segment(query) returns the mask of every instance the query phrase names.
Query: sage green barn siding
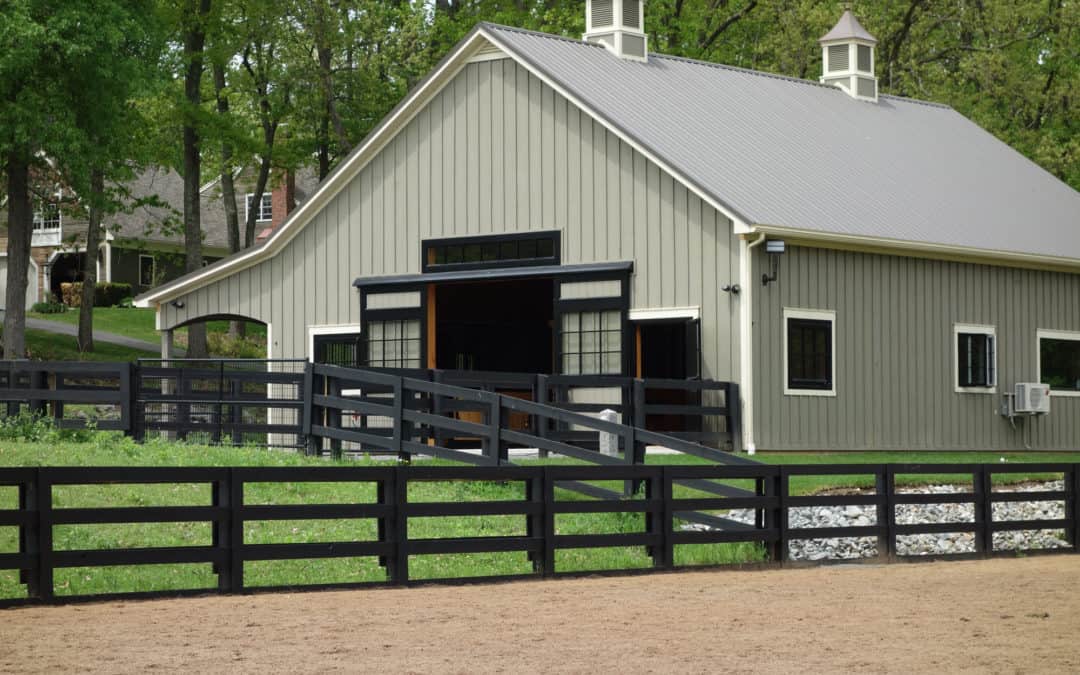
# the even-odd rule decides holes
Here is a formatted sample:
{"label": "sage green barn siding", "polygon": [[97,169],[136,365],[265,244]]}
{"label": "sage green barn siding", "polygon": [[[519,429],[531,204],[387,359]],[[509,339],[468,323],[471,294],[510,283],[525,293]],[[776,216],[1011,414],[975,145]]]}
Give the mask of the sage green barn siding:
{"label": "sage green barn siding", "polygon": [[420,240],[433,237],[561,229],[563,263],[634,260],[631,304],[635,308],[701,306],[705,375],[724,380],[736,378],[737,356],[736,300],[717,288],[737,280],[737,247],[730,222],[647,159],[512,60],[507,59],[468,64],[276,257],[180,298],[184,307],[162,306],[163,329],[208,315],[239,314],[271,324],[274,357],[306,357],[308,324],[358,324],[360,303],[351,283],[355,278],[420,272]]}
{"label": "sage green barn siding", "polygon": [[[756,289],[754,298],[755,434],[759,449],[1023,449],[1025,441],[1039,449],[1080,449],[1080,398],[1054,396],[1050,415],[1020,423],[1017,432],[997,413],[1001,391],[1019,381],[1036,381],[1036,329],[1080,330],[1080,275],[933,260],[790,246],[780,260],[778,282]],[[836,397],[785,396],[782,350],[782,315],[784,307],[836,311]],[[954,325],[958,323],[995,325],[997,338],[998,395],[954,392]],[[756,251],[755,270],[767,269],[767,255]]]}

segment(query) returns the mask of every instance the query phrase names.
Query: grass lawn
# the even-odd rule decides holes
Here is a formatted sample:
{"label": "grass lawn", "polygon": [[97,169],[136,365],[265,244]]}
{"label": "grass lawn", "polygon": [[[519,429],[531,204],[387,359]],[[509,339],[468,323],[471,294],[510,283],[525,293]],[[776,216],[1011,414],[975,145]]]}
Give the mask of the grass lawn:
{"label": "grass lawn", "polygon": [[[156,343],[160,342],[160,335],[155,329],[155,313],[154,309],[130,308],[114,308],[98,307],[93,310],[94,329]],[[77,325],[79,313],[77,308],[69,308],[67,312],[56,314],[46,314],[27,312],[27,316],[38,319]],[[225,332],[228,328],[228,321],[212,321],[207,324],[210,332]],[[247,323],[248,334],[265,336],[265,325],[256,323]],[[186,329],[180,329],[176,333],[186,335]]]}
{"label": "grass lawn", "polygon": [[[331,460],[306,457],[297,453],[253,448],[204,447],[154,441],[140,445],[118,434],[83,432],[81,440],[53,432],[37,442],[0,441],[0,466],[337,466],[380,465],[373,460]],[[120,591],[213,588],[217,580],[209,565],[125,566],[56,570],[56,593],[77,595]],[[56,526],[54,536],[56,549],[79,550],[123,547],[210,545],[212,533],[207,523]],[[201,484],[64,486],[55,488],[54,503],[57,508],[204,505],[211,504],[210,486]],[[251,562],[245,563],[245,580],[250,586],[384,581],[386,573],[373,558]],[[360,541],[377,539],[376,521],[370,519],[343,520],[246,521],[243,541],[249,544]],[[528,574],[533,570],[524,553],[416,555],[409,560],[412,579]],[[302,504],[371,503],[377,499],[373,483],[297,483],[247,484],[244,497],[247,504]],[[521,536],[527,532],[524,516],[410,518],[410,538],[450,538],[476,536]],[[765,462],[790,464],[911,462],[947,463],[1000,462],[1000,453],[836,453],[816,455],[762,453],[757,458]],[[410,484],[409,501],[522,500],[525,493],[523,483],[477,483],[427,482]],[[642,547],[560,550],[556,562],[558,572],[651,567],[651,560]],[[555,527],[560,534],[644,532],[644,517],[638,514],[558,514]],[[763,550],[749,543],[676,547],[676,563],[681,565],[738,563],[763,560]],[[826,487],[872,486],[872,476],[826,476],[793,479],[793,491],[804,494]],[[1004,455],[1009,463],[1080,461],[1079,453]],[[0,597],[18,597],[26,594],[14,572],[0,572]],[[649,464],[701,464],[703,460],[677,455],[649,455]],[[0,553],[17,551],[17,528],[0,527]],[[17,496],[14,488],[0,488],[0,508],[15,508]],[[910,482],[960,482],[963,476],[909,476]],[[706,495],[679,487],[675,495],[685,497]],[[559,500],[584,499],[579,494],[559,491]],[[1042,476],[1026,472],[1012,479],[1028,479]],[[619,490],[621,483],[609,482],[608,487]],[[730,481],[748,487],[746,481]]]}
{"label": "grass lawn", "polygon": [[157,358],[159,353],[142,351],[99,341],[95,341],[95,351],[91,353],[80,353],[77,348],[75,337],[31,329],[27,329],[25,338],[30,357],[35,360],[58,361],[132,361],[139,358]]}

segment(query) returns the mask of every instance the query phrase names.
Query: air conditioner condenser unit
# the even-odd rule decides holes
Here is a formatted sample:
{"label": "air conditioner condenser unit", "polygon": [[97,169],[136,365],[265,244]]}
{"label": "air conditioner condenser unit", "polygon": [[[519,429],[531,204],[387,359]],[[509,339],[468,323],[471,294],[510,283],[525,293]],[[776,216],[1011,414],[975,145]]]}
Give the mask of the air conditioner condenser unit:
{"label": "air conditioner condenser unit", "polygon": [[1048,414],[1050,410],[1050,404],[1051,398],[1049,385],[1038,383],[1016,383],[1015,388],[1014,409],[1017,414]]}

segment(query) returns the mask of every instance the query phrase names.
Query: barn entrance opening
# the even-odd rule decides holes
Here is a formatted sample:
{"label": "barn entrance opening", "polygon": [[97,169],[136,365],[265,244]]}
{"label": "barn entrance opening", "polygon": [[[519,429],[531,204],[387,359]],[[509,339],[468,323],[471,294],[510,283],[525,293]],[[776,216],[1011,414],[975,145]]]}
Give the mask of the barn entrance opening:
{"label": "barn entrance opening", "polygon": [[435,287],[435,367],[443,370],[486,371],[549,374],[553,372],[554,353],[553,346],[554,282],[550,277],[506,280],[440,284]]}
{"label": "barn entrance opening", "polygon": [[[681,319],[640,322],[636,328],[638,346],[637,377],[649,380],[677,380],[700,379],[700,321],[695,319]],[[699,405],[700,393],[684,388],[666,389],[654,386],[646,391],[646,404],[660,406],[676,406]],[[660,412],[647,415],[645,426],[651,430],[674,431],[700,431],[692,427],[693,419],[683,415]]]}

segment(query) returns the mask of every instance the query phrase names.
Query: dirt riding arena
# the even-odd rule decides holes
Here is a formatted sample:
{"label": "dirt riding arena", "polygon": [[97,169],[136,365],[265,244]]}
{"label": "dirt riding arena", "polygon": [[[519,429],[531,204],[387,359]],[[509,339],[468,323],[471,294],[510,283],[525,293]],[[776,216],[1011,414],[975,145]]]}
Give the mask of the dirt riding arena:
{"label": "dirt riding arena", "polygon": [[0,612],[0,670],[7,672],[134,672],[174,670],[193,672],[554,672],[883,671],[1080,672],[1080,558],[1066,555],[1038,558],[884,566],[853,566],[742,572],[699,572],[481,585],[101,603],[63,607],[14,609]]}

